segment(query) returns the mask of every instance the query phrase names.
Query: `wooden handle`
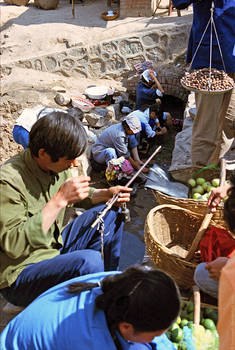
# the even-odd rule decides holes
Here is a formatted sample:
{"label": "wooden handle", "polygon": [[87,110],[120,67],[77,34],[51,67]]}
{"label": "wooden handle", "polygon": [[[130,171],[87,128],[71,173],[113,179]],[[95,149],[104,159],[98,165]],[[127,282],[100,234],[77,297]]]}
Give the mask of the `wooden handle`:
{"label": "wooden handle", "polygon": [[208,211],[204,218],[200,227],[193,241],[190,249],[185,259],[186,261],[190,261],[193,257],[196,250],[198,246],[200,241],[209,225],[211,220],[213,216],[213,213],[209,212],[211,211]]}
{"label": "wooden handle", "polygon": [[226,160],[223,158],[221,158],[220,163],[220,186],[224,186],[225,185],[226,175]]}
{"label": "wooden handle", "polygon": [[200,291],[198,287],[199,286],[194,285],[193,288],[194,305],[194,323],[195,325],[199,325],[200,323]]}
{"label": "wooden handle", "polygon": [[[195,252],[196,251],[201,239],[203,236],[205,232],[208,227],[213,216],[213,213],[210,212],[210,210],[208,210],[207,214],[206,214],[198,231],[194,239],[187,255],[185,259],[186,261],[190,261],[193,257]],[[220,186],[224,186],[226,177],[226,160],[223,158],[221,158],[220,163]]]}

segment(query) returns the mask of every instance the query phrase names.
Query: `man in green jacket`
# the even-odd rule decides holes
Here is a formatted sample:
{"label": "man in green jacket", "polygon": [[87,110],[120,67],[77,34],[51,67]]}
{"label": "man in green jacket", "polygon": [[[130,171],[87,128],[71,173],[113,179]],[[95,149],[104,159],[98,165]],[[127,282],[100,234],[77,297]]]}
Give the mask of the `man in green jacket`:
{"label": "man in green jacket", "polygon": [[87,136],[85,130],[79,120],[64,112],[52,112],[37,121],[30,131],[29,148],[18,154],[7,161],[1,166],[0,229],[0,293],[11,303],[18,306],[25,306],[47,289],[61,282],[80,275],[107,270],[115,270],[118,266],[123,227],[123,220],[118,207],[109,211],[104,219],[104,262],[101,256],[101,241],[98,229],[90,227],[99,212],[103,209],[104,205],[98,205],[88,210],[64,227],[63,222],[65,208],[75,203],[83,204],[88,202],[92,205],[108,201],[115,194],[119,194],[118,200],[119,204],[129,201],[131,189],[121,186],[111,187],[107,189],[95,189],[89,186],[90,177],[86,176],[73,177],[69,170],[75,159],[85,151],[87,144]]}

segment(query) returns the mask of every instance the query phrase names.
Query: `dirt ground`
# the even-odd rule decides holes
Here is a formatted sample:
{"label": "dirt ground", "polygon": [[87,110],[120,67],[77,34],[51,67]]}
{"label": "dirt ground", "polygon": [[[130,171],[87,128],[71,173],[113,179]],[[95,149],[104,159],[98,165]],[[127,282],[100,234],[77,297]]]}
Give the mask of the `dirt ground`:
{"label": "dirt ground", "polygon": [[[1,42],[0,56],[2,64],[54,52],[60,51],[79,43],[91,43],[115,37],[119,37],[131,32],[149,30],[165,23],[177,21],[181,23],[192,20],[191,9],[182,12],[182,17],[177,17],[176,11],[173,11],[171,17],[167,16],[167,0],[162,0],[161,7],[153,18],[141,17],[134,18],[130,17],[113,21],[104,21],[101,17],[101,13],[107,9],[107,0],[86,0],[82,3],[75,2],[75,18],[72,17],[72,7],[68,0],[61,0],[57,9],[53,10],[43,10],[35,7],[33,1],[31,0],[27,6],[16,6],[7,4],[2,0],[0,0]],[[72,95],[78,96],[82,94],[87,86],[93,84],[97,84],[101,82],[92,80],[67,78],[54,74],[19,68],[14,68],[10,76],[1,74],[1,101],[0,105],[1,127],[0,142],[1,146],[0,163],[22,149],[12,139],[12,130],[15,120],[24,109],[40,104],[47,106],[56,107],[54,99],[56,87],[61,86]],[[110,85],[122,90],[120,82],[105,80],[105,85]]]}

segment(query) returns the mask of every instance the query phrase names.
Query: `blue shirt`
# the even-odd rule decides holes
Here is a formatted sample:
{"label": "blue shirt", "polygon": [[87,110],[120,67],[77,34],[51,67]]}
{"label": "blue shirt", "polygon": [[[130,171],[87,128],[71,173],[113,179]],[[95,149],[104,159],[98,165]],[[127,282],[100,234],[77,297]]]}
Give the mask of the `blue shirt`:
{"label": "blue shirt", "polygon": [[149,113],[149,109],[146,109],[144,112],[137,110],[133,112],[138,118],[140,120],[141,124],[142,131],[144,131],[144,134],[149,138],[151,138],[155,136],[155,132],[151,126],[150,127],[149,120],[150,120]]}
{"label": "blue shirt", "polygon": [[[235,58],[234,54],[235,48],[235,0],[215,0],[214,16],[213,16],[216,29],[220,45],[225,66],[225,71],[228,73],[235,73]],[[179,9],[182,4],[184,4],[184,8],[193,3],[193,20],[188,45],[187,57],[186,61],[190,63],[201,39],[211,15],[210,9],[211,9],[212,0],[173,0],[173,6]],[[210,59],[210,24],[207,29],[204,37],[192,64],[192,69],[198,69],[206,67],[209,67]],[[212,67],[220,70],[224,70],[224,68],[221,57],[218,44],[214,30],[213,29],[212,52]]]}
{"label": "blue shirt", "polygon": [[158,97],[156,88],[155,90],[149,87],[141,81],[140,81],[137,86],[136,91],[136,109],[140,109],[143,105],[150,105],[156,103],[156,98]]}
{"label": "blue shirt", "polygon": [[[116,348],[108,328],[104,312],[96,308],[95,303],[96,297],[102,293],[101,287],[96,287],[89,291],[85,291],[79,294],[72,294],[67,292],[67,285],[74,282],[98,282],[108,275],[121,272],[113,271],[115,272],[104,272],[78,277],[62,283],[52,288],[45,292],[36,299],[25,309],[13,319],[8,324],[0,336],[0,350],[7,350],[101,350],[116,350]],[[123,346],[123,350],[151,350],[155,348],[157,350],[174,350],[174,347],[165,334],[155,338],[150,344],[132,343],[124,340],[119,334],[119,338]]]}

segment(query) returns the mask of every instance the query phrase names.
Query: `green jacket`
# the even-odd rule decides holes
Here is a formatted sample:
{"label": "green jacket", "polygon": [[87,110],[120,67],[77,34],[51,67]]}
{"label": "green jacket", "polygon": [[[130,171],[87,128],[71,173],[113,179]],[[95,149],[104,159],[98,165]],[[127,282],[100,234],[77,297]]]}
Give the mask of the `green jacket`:
{"label": "green jacket", "polygon": [[62,235],[64,211],[63,209],[58,216],[56,221],[46,233],[42,230],[42,209],[48,201],[59,189],[66,179],[72,176],[69,170],[56,174],[50,175],[42,171],[32,157],[29,148],[13,157],[6,162],[1,166],[0,195],[0,289],[10,286],[17,278],[21,271],[30,264],[38,262],[59,255],[59,249],[62,245]]}

